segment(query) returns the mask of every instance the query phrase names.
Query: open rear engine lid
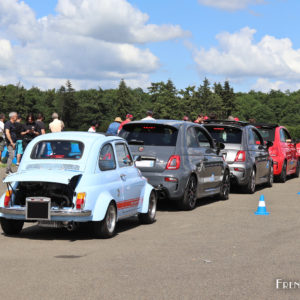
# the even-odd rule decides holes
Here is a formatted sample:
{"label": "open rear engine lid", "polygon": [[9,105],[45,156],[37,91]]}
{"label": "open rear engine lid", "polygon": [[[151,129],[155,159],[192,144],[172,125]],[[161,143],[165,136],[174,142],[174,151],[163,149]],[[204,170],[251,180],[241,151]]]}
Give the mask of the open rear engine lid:
{"label": "open rear engine lid", "polygon": [[7,176],[3,181],[4,183],[15,182],[48,182],[65,184],[69,184],[70,180],[75,176],[83,173],[79,171],[65,171],[49,170],[45,171],[44,169],[41,173],[41,170],[30,170],[28,171],[24,171],[12,174]]}

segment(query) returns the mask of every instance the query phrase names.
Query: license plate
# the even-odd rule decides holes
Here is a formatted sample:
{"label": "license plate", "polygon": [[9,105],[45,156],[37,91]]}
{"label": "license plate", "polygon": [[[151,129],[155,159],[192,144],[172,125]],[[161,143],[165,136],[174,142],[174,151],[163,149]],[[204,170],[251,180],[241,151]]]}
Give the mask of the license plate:
{"label": "license plate", "polygon": [[152,160],[143,160],[139,161],[136,161],[136,166],[139,167],[153,167],[154,165],[154,161]]}
{"label": "license plate", "polygon": [[50,220],[51,218],[50,212],[51,204],[51,200],[50,198],[42,197],[27,197],[26,200],[26,219],[29,220]]}

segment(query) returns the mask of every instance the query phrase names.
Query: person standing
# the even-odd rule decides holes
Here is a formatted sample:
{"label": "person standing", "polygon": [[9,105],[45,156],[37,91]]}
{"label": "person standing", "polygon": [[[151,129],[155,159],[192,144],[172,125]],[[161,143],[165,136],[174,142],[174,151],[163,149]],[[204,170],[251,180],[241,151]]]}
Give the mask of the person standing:
{"label": "person standing", "polygon": [[204,122],[204,115],[203,114],[199,114],[197,117],[197,119],[193,122],[199,124],[203,124]]}
{"label": "person standing", "polygon": [[147,113],[147,117],[146,117],[141,120],[155,120],[153,117],[153,112],[149,110],[150,111],[147,111],[146,115]]}
{"label": "person standing", "polygon": [[15,112],[11,112],[9,115],[9,121],[6,122],[4,127],[5,131],[5,137],[8,151],[9,155],[8,157],[6,171],[6,175],[8,175],[13,172],[12,171],[11,167],[15,152],[16,141],[17,137],[16,134],[15,123],[17,119],[17,113]]}
{"label": "person standing", "polygon": [[106,134],[109,135],[116,135],[118,134],[118,130],[120,126],[121,122],[122,124],[122,119],[120,117],[116,117],[114,121],[114,122],[111,123],[108,128]]}
{"label": "person standing", "polygon": [[52,115],[52,117],[53,121],[49,124],[49,128],[52,133],[56,132],[60,132],[64,129],[64,125],[63,121],[59,120],[59,117],[57,113],[55,111]]}
{"label": "person standing", "polygon": [[18,114],[18,115],[17,119],[15,123],[16,135],[16,146],[15,150],[17,158],[17,162],[16,165],[19,166],[23,152],[23,137],[26,133],[26,129],[24,124],[22,123],[22,119],[21,115]]}
{"label": "person standing", "polygon": [[38,133],[39,131],[39,135],[42,135],[46,133],[45,128],[46,130],[45,126],[44,121],[43,123],[44,117],[45,116],[41,113],[38,113],[36,122],[37,128]]}
{"label": "person standing", "polygon": [[88,130],[88,132],[95,133],[96,133],[96,129],[97,129],[99,125],[97,121],[96,122],[95,120],[91,122],[91,126]]}
{"label": "person standing", "polygon": [[24,152],[27,146],[35,137],[39,135],[38,129],[36,124],[35,122],[34,115],[31,113],[26,117],[25,132],[22,133],[23,137],[23,143],[22,141],[23,148],[23,150]]}
{"label": "person standing", "polygon": [[0,115],[0,162],[1,164],[2,153],[4,150],[5,144],[6,146],[5,139],[5,133],[4,128],[5,116],[2,112]]}
{"label": "person standing", "polygon": [[132,121],[133,119],[133,115],[131,114],[127,114],[126,116],[126,120],[121,123],[118,129],[118,133],[121,131],[124,125]]}

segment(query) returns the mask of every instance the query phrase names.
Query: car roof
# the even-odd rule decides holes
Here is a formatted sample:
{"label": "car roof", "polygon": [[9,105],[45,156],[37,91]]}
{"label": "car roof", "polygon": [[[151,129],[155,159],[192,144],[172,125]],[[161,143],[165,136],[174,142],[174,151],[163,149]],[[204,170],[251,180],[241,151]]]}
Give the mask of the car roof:
{"label": "car roof", "polygon": [[274,124],[260,123],[254,123],[256,124],[251,124],[254,126],[258,128],[264,128],[269,129],[279,127],[279,126],[278,124]]}
{"label": "car roof", "polygon": [[251,125],[254,125],[247,122],[239,121],[221,120],[205,120],[204,123],[204,125],[225,125],[237,127],[243,127]]}
{"label": "car roof", "polygon": [[158,120],[145,120],[133,121],[124,125],[124,127],[129,125],[136,124],[156,124],[163,125],[172,126],[176,128],[178,128],[183,124],[197,124],[188,121],[174,120],[156,119]]}
{"label": "car roof", "polygon": [[44,135],[40,135],[33,140],[37,142],[39,141],[48,140],[71,140],[80,141],[84,143],[92,143],[95,141],[103,140],[104,143],[104,141],[117,140],[115,139],[123,140],[122,138],[115,136],[106,136],[103,134],[86,132],[70,131],[62,131],[64,132],[50,133]]}

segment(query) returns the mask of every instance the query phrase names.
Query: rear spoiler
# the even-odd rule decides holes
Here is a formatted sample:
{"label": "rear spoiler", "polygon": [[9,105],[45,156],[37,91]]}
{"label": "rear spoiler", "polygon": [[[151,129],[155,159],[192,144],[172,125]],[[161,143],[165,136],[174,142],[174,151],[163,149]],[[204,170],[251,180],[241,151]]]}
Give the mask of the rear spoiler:
{"label": "rear spoiler", "polygon": [[254,124],[250,124],[259,129],[260,128],[271,129],[275,128],[279,126],[278,124],[274,124],[260,123],[256,123]]}
{"label": "rear spoiler", "polygon": [[249,122],[239,121],[222,120],[206,120],[205,119],[204,124],[214,125],[218,126],[219,125],[231,125],[246,126],[251,124]]}

